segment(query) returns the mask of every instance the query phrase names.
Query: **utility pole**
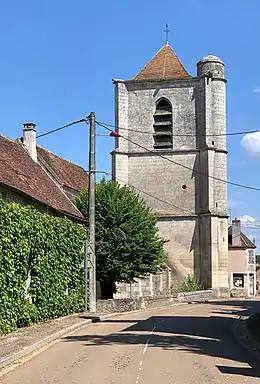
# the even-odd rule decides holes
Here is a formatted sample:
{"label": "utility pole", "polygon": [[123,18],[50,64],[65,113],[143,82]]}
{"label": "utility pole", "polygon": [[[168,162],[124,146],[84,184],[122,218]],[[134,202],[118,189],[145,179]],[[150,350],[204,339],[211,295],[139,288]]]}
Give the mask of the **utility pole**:
{"label": "utility pole", "polygon": [[95,244],[95,181],[96,177],[95,162],[95,139],[96,133],[95,120],[95,116],[94,112],[90,112],[90,125],[89,148],[89,210],[89,217],[88,215],[89,223],[89,244],[90,266],[89,282],[90,284],[90,312],[96,313],[96,267]]}
{"label": "utility pole", "polygon": [[86,233],[86,238],[84,244],[84,262],[85,280],[85,298],[84,302],[85,306],[85,313],[89,312],[88,311],[89,295],[89,284],[88,269],[89,263],[88,244],[88,233]]}

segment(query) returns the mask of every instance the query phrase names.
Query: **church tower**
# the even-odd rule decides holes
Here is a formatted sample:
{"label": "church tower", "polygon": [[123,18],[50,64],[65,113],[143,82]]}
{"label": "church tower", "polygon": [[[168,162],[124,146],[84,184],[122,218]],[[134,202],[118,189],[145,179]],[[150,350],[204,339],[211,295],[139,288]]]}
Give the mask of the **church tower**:
{"label": "church tower", "polygon": [[226,132],[226,112],[224,64],[219,58],[211,55],[204,57],[197,65],[197,77],[190,76],[170,46],[166,44],[161,48],[147,65],[132,80],[114,80],[115,90],[115,119],[116,131],[122,136],[117,138],[116,147],[113,153],[113,178],[119,182],[135,187],[147,204],[155,210],[158,216],[158,226],[161,236],[166,240],[165,249],[169,265],[176,277],[180,279],[189,274],[194,274],[206,288],[228,287],[228,229],[226,176],[227,171]]}

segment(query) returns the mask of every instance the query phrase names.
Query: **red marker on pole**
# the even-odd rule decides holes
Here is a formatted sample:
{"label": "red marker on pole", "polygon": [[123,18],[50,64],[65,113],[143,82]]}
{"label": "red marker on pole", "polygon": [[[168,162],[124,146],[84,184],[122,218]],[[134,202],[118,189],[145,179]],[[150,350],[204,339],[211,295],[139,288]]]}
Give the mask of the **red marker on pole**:
{"label": "red marker on pole", "polygon": [[122,136],[118,133],[113,131],[113,132],[110,133],[110,136],[113,137],[120,137]]}

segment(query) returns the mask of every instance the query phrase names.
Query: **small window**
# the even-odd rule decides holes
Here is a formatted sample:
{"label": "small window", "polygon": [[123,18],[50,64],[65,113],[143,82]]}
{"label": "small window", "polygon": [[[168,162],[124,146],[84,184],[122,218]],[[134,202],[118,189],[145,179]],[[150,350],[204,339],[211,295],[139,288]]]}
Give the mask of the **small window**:
{"label": "small window", "polygon": [[182,189],[185,190],[187,189],[187,187],[184,183],[184,185],[182,185]]}
{"label": "small window", "polygon": [[248,263],[251,264],[255,264],[255,254],[254,250],[248,250]]}
{"label": "small window", "polygon": [[161,99],[156,105],[156,109],[154,115],[154,149],[172,149],[172,108],[170,102],[165,99]]}
{"label": "small window", "polygon": [[212,143],[213,147],[215,143],[213,140]]}
{"label": "small window", "polygon": [[233,287],[236,288],[244,288],[244,274],[233,274]]}

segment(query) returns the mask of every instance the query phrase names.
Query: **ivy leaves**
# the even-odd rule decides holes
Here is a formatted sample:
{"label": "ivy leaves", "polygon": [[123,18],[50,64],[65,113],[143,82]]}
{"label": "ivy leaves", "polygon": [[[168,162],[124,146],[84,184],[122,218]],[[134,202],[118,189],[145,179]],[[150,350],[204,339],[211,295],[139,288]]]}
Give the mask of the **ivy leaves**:
{"label": "ivy leaves", "polygon": [[[83,258],[82,251],[82,246],[85,236],[85,231],[83,227],[65,218],[58,218],[44,214],[31,207],[13,203],[7,203],[0,200],[0,333],[7,333],[18,327],[28,325],[40,321],[83,310],[83,271],[81,267]],[[27,293],[31,296],[32,304],[26,299],[25,287],[29,272],[31,276],[30,288]]]}

